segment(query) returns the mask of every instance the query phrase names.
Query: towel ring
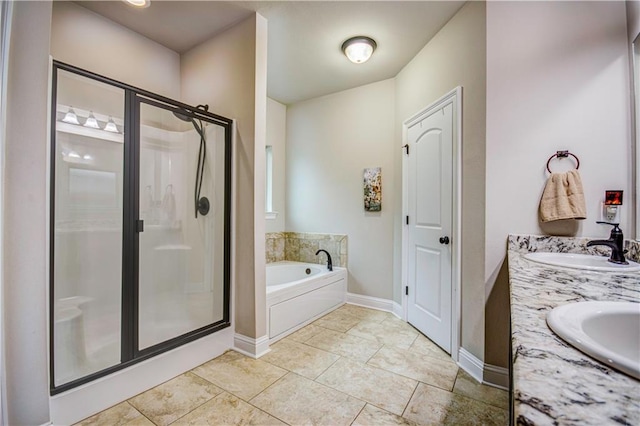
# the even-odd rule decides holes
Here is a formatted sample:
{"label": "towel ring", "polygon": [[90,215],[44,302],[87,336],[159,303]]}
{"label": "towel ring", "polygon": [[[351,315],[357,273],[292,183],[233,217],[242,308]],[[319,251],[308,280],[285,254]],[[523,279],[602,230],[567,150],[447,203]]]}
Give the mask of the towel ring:
{"label": "towel ring", "polygon": [[552,159],[557,158],[567,158],[565,157],[572,156],[576,161],[576,170],[579,169],[580,163],[580,162],[577,156],[572,153],[568,151],[557,151],[556,153],[549,158],[546,164],[546,167],[549,173],[552,173],[550,169],[549,165]]}

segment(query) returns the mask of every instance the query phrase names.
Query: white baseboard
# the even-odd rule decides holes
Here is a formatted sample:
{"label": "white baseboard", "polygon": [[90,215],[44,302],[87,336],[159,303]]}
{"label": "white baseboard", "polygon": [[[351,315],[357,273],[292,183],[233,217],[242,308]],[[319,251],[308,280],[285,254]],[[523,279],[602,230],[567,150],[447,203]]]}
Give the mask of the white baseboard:
{"label": "white baseboard", "polygon": [[350,304],[356,305],[388,312],[394,312],[393,301],[391,300],[374,297],[370,296],[360,295],[351,293],[347,293],[346,302]]}
{"label": "white baseboard", "polygon": [[509,391],[509,370],[506,368],[493,365],[489,364],[485,364],[484,369],[484,383],[490,386]]}
{"label": "white baseboard", "polygon": [[465,371],[480,383],[484,382],[483,381],[483,374],[484,366],[483,362],[476,357],[464,348],[459,349],[458,365]]}
{"label": "white baseboard", "polygon": [[256,339],[236,333],[234,336],[234,350],[255,359],[259,358],[270,351],[269,344],[269,338],[267,334]]}
{"label": "white baseboard", "polygon": [[394,301],[391,303],[393,304],[392,309],[392,313],[397,317],[404,320],[403,315],[404,317],[404,311],[402,305],[397,303]]}
{"label": "white baseboard", "polygon": [[507,368],[495,366],[493,365],[484,363],[464,348],[460,348],[458,365],[471,376],[479,382],[490,386],[505,390],[509,390],[509,373]]}

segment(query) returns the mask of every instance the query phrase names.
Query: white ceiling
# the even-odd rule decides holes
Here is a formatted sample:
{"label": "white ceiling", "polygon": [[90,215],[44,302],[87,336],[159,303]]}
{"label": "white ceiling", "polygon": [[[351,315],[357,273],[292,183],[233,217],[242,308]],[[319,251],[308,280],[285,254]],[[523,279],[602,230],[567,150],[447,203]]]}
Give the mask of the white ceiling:
{"label": "white ceiling", "polygon": [[[152,0],[150,7],[137,10],[120,1],[76,1],[81,5],[145,36],[179,53],[183,53],[249,16],[254,10],[268,19],[268,93],[270,97],[286,104],[292,103],[394,77],[459,9],[465,1],[188,1]],[[371,60],[364,64],[353,64],[346,59],[340,49],[342,42],[355,35],[366,35],[376,40],[378,47]]]}

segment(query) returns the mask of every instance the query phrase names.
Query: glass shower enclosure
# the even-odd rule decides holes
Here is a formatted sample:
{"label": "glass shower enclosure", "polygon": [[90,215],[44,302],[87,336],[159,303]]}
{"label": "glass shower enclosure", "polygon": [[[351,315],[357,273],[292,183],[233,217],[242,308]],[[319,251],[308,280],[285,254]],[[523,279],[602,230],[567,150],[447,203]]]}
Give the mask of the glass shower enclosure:
{"label": "glass shower enclosure", "polygon": [[231,120],[211,113],[202,105],[194,107],[55,61],[53,71],[51,153],[50,280],[50,350],[51,394],[59,393],[229,326],[231,165]]}

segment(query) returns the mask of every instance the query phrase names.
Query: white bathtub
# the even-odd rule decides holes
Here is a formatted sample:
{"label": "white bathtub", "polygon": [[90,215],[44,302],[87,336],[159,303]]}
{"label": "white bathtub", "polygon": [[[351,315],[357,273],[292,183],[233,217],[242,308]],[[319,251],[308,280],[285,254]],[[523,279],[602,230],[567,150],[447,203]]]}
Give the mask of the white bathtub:
{"label": "white bathtub", "polygon": [[321,316],[345,303],[347,286],[347,272],[345,268],[335,267],[330,272],[324,265],[285,261],[267,264],[266,272],[267,292],[268,326],[270,342],[272,343],[286,336]]}

